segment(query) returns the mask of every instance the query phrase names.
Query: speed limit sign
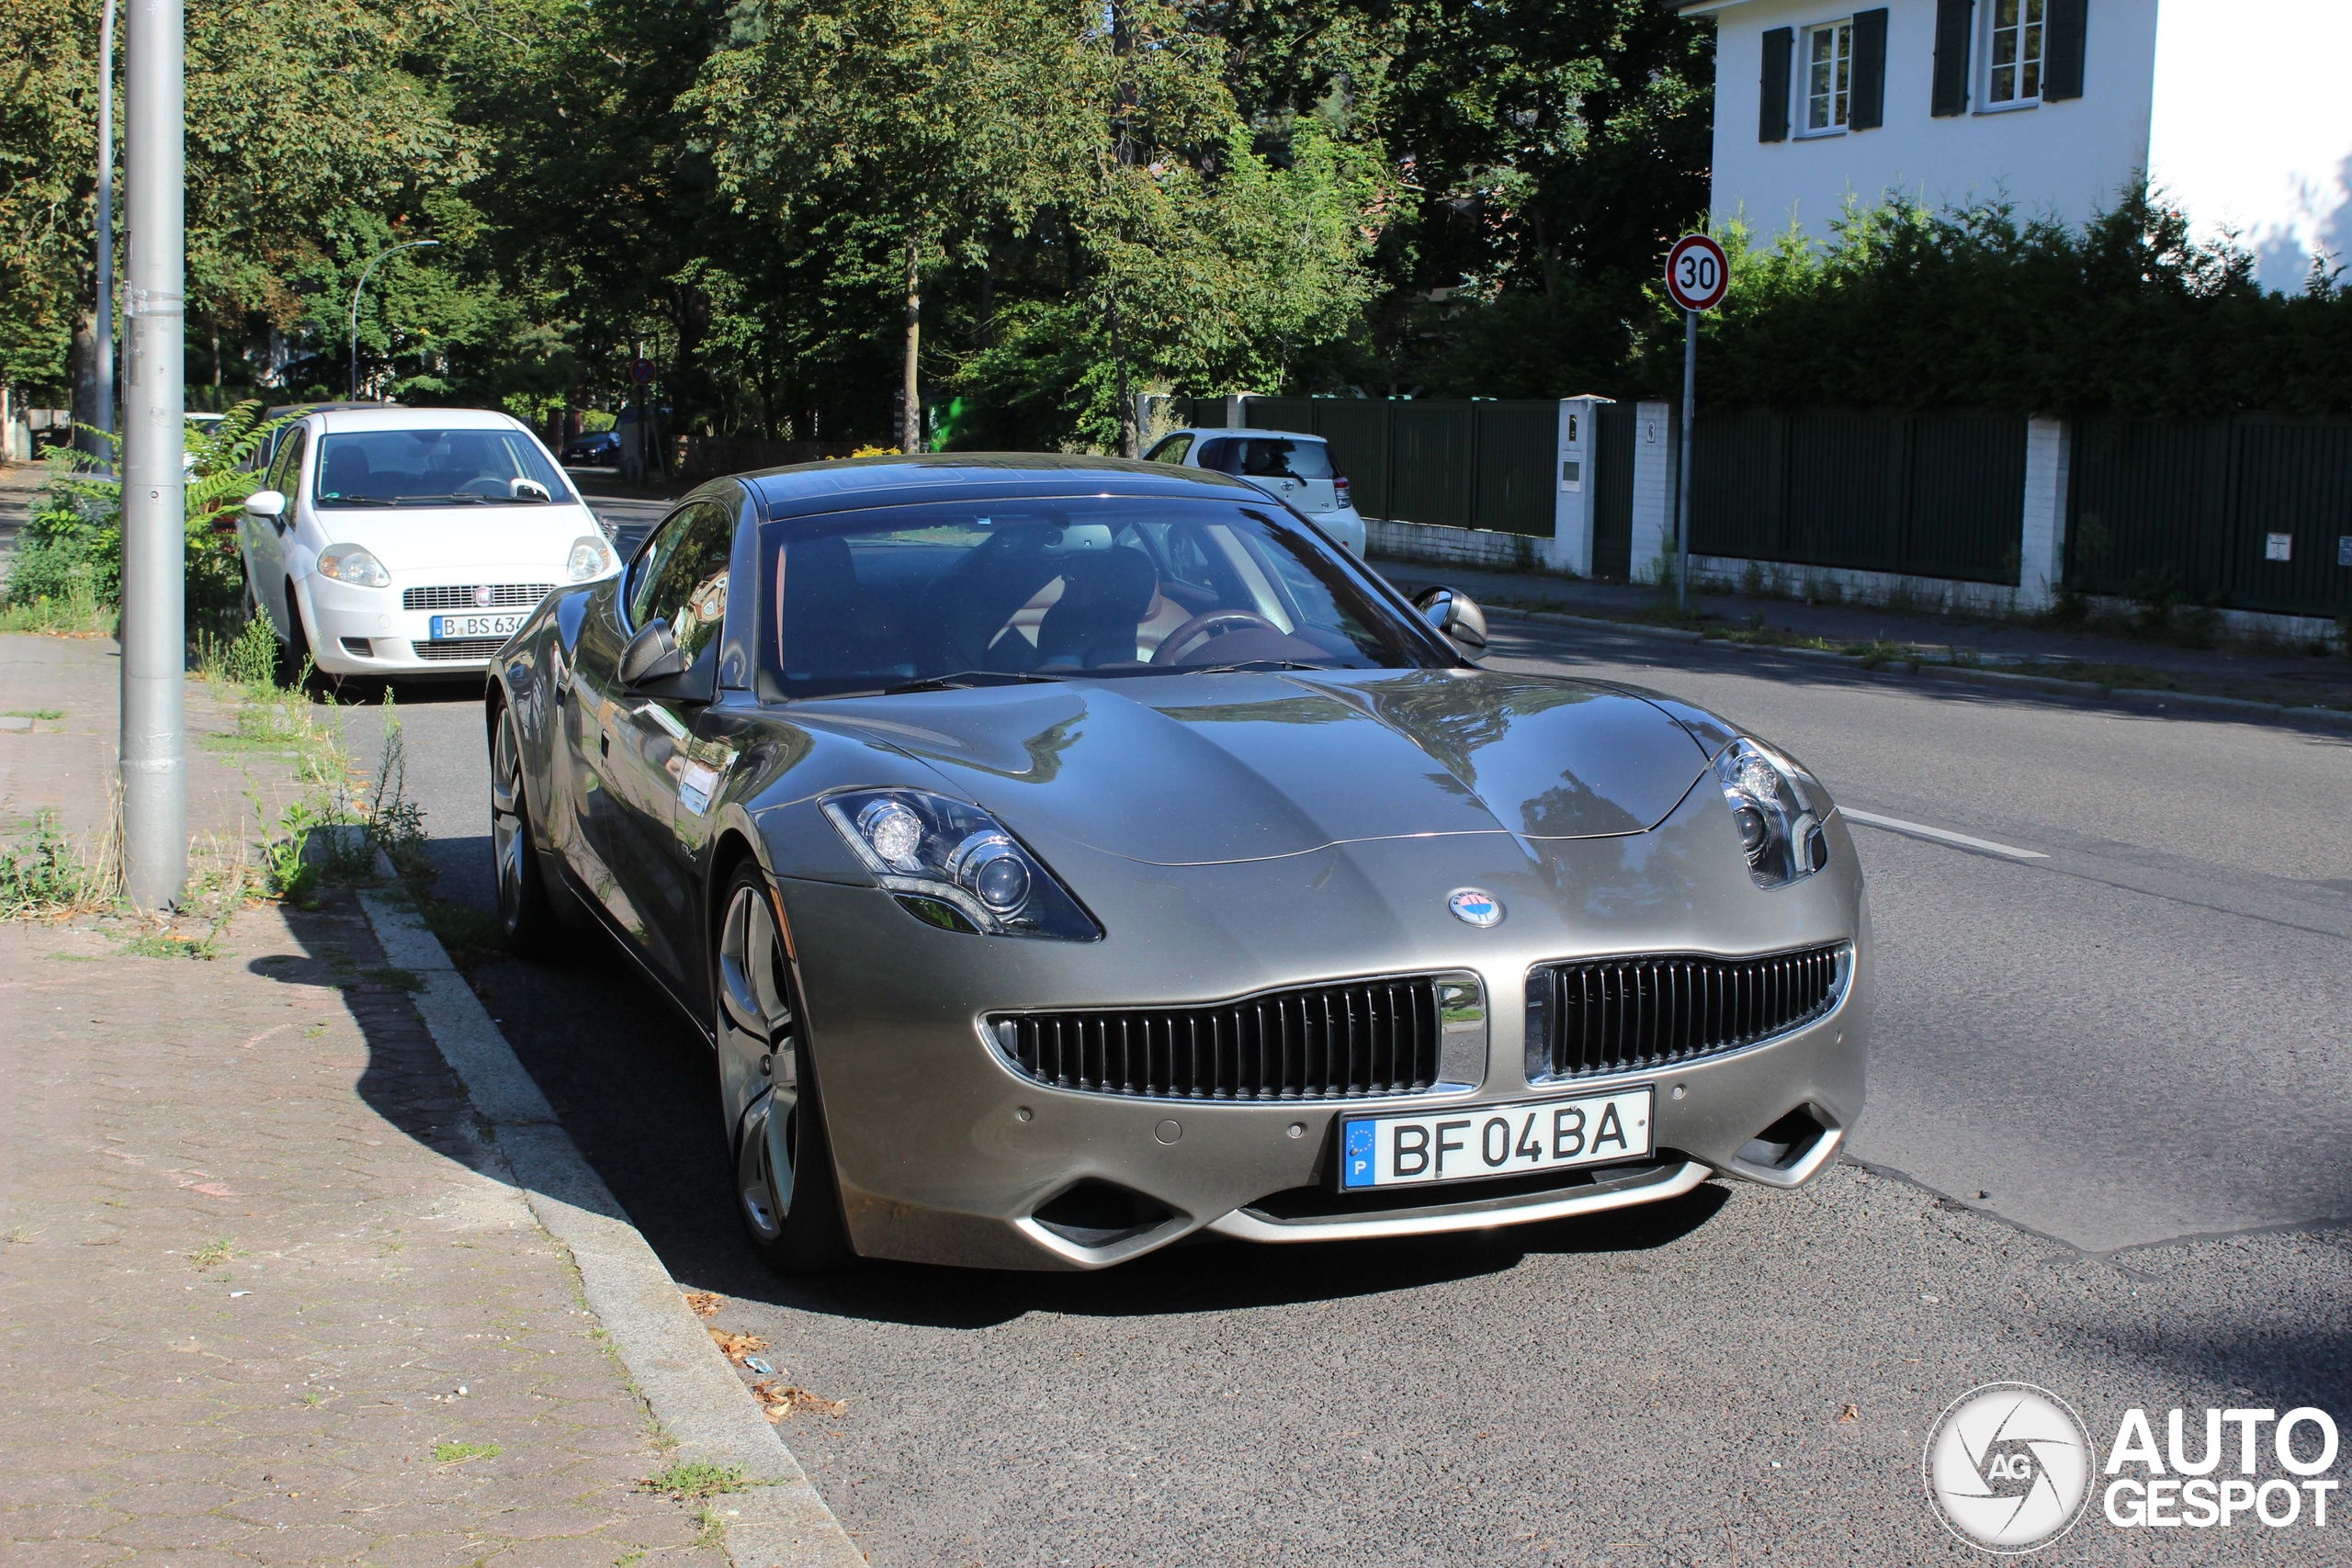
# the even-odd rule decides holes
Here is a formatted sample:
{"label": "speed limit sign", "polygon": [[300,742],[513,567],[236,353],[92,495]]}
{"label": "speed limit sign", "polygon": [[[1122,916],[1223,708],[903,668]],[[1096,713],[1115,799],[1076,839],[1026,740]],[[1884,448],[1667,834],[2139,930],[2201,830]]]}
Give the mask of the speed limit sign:
{"label": "speed limit sign", "polygon": [[1678,241],[1668,253],[1666,274],[1668,291],[1677,305],[1688,311],[1708,310],[1720,303],[1728,288],[1728,265],[1724,252],[1718,243],[1703,234],[1690,234]]}

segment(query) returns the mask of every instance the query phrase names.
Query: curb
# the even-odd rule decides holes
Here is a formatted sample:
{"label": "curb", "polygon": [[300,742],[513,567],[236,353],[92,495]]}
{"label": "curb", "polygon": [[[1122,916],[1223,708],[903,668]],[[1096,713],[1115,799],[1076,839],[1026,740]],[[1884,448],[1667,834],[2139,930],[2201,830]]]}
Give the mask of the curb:
{"label": "curb", "polygon": [[357,895],[390,965],[414,972],[424,983],[413,998],[430,1035],[463,1084],[524,1200],[541,1225],[571,1250],[579,1268],[584,1296],[661,1426],[678,1439],[680,1459],[737,1466],[762,1484],[728,1496],[739,1510],[728,1519],[723,1549],[736,1568],[863,1568],[865,1561],[684,1301],[675,1281],[567,1134],[549,1104],[432,932],[402,897],[365,888]]}
{"label": "curb", "polygon": [[2352,711],[2315,706],[2294,706],[2203,694],[2144,688],[2107,688],[2097,683],[1967,666],[1895,660],[1868,666],[1859,656],[1830,650],[1734,642],[1725,638],[1706,638],[1702,633],[1559,613],[1487,606],[1484,612],[1491,618],[1535,622],[1717,649],[1750,656],[1798,659],[1842,665],[1859,675],[1880,679],[1914,678],[1956,682],[2158,710],[2181,709],[2192,716],[2231,717],[2352,731]]}

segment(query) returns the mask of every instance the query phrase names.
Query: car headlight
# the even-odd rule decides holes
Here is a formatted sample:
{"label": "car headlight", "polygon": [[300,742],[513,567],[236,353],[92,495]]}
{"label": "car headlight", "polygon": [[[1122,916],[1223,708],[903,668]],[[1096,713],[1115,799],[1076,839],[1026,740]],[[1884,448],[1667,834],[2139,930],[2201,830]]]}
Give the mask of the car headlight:
{"label": "car headlight", "polygon": [[1045,866],[987,813],[973,806],[926,792],[895,789],[853,791],[828,797],[822,808],[856,853],[911,915],[941,929],[966,932],[1080,941],[1100,940],[1102,930]]}
{"label": "car headlight", "polygon": [[1714,757],[1713,766],[1726,804],[1731,812],[1756,886],[1766,888],[1781,887],[1808,876],[1828,863],[1828,848],[1822,824],[1833,805],[1820,783],[1794,761],[1752,739],[1736,739]]}
{"label": "car headlight", "polygon": [[321,575],[354,586],[377,588],[389,587],[391,580],[388,571],[369,551],[357,546],[343,545],[329,547],[319,556],[316,568]]}
{"label": "car headlight", "polygon": [[608,543],[600,536],[584,536],[575,540],[571,547],[567,566],[568,580],[575,583],[593,580],[611,570],[616,563],[616,558]]}

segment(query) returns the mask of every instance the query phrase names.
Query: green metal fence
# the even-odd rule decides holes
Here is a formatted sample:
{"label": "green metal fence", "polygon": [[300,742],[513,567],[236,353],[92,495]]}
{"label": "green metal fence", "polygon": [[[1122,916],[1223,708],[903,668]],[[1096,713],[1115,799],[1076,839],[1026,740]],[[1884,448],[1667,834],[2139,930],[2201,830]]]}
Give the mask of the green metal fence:
{"label": "green metal fence", "polygon": [[2084,592],[2144,598],[2169,597],[2256,611],[2333,617],[2352,614],[2352,422],[2248,413],[2210,422],[2097,417],[2077,422],[2074,430],[2067,531],[2069,583]]}
{"label": "green metal fence", "polygon": [[1862,411],[1702,412],[1692,448],[1691,547],[1696,553],[2008,584],[2018,581],[2027,422],[2021,417],[1943,412],[1910,413]]}
{"label": "green metal fence", "polygon": [[1244,416],[1252,428],[1289,430],[1323,436],[1351,481],[1355,506],[1366,516],[1550,536],[1554,533],[1558,404],[1548,400],[1407,400],[1248,398]]}

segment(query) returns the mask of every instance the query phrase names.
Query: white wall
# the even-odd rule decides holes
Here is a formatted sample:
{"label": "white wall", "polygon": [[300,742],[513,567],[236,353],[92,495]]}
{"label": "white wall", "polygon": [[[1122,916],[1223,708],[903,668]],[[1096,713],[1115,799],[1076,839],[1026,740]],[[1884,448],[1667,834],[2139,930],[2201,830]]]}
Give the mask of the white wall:
{"label": "white wall", "polygon": [[2323,251],[2342,261],[2352,252],[2352,98],[2342,80],[2352,53],[2352,8],[2339,0],[2164,0],[2154,64],[2150,176],[2190,214],[2201,239],[2233,231],[2256,256],[2259,280],[2273,290],[2301,291],[2313,254]]}
{"label": "white wall", "polygon": [[[1883,127],[1840,135],[1765,143],[1757,139],[1763,32],[1780,27],[1802,28],[1851,14],[1856,6],[1827,0],[1736,0],[1715,10],[1718,27],[1713,207],[1718,220],[1737,215],[1762,239],[1796,222],[1813,238],[1826,240],[1849,193],[1865,207],[1895,191],[1937,206],[2007,198],[2022,219],[2046,215],[2078,223],[2114,199],[2147,162],[2158,0],[2090,0],[2083,97],[2029,108],[1936,118],[1929,114],[1933,65],[1934,0],[1886,0],[1889,16]],[[2176,6],[2229,8],[2225,0],[2162,0],[2168,31]],[[2270,8],[2234,0],[2241,11],[2260,17]],[[1802,100],[1792,90],[1792,118],[1801,122]],[[2270,34],[2266,21],[2248,29]]]}

